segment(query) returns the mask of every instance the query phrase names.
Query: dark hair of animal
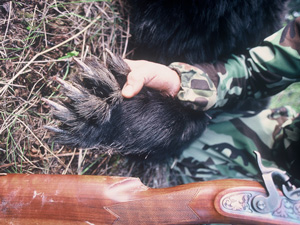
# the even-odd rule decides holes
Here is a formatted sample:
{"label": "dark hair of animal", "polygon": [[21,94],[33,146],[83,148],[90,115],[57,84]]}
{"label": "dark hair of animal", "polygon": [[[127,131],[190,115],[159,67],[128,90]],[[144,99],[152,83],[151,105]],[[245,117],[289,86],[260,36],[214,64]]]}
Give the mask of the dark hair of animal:
{"label": "dark hair of animal", "polygon": [[124,61],[120,57],[110,56],[105,65],[95,60],[87,60],[83,62],[76,60],[81,67],[83,71],[79,76],[75,78],[73,85],[58,78],[55,78],[62,86],[64,94],[69,98],[69,102],[62,102],[59,104],[46,100],[53,108],[53,114],[55,118],[61,121],[60,128],[48,128],[55,132],[55,141],[59,143],[76,147],[94,148],[116,152],[125,155],[137,155],[157,161],[168,158],[177,156],[188,143],[193,139],[201,135],[206,126],[208,119],[204,112],[195,112],[182,106],[178,100],[168,96],[163,96],[159,92],[145,88],[135,97],[131,99],[123,99],[120,92],[129,69]]}
{"label": "dark hair of animal", "polygon": [[167,64],[177,61],[184,62],[192,64],[206,62],[213,62],[220,59],[225,58],[232,54],[237,54],[244,53],[249,47],[253,47],[261,43],[263,39],[274,32],[282,26],[281,22],[284,15],[284,11],[287,0],[209,0],[156,0],[152,1],[144,0],[127,0],[130,8],[131,33],[132,33],[131,45],[135,50],[134,58],[139,59],[146,59],[153,61]]}
{"label": "dark hair of animal", "polygon": [[[149,160],[159,161],[178,156],[189,143],[202,134],[208,122],[208,118],[204,112],[196,112],[182,106],[178,99],[162,95],[157,91],[145,88],[135,97],[131,99],[123,99],[121,95],[121,89],[126,79],[129,69],[122,59],[111,55],[105,65],[95,60],[77,61],[83,72],[78,74],[74,81],[73,85],[58,78],[55,79],[62,84],[64,93],[70,101],[58,103],[46,100],[54,108],[53,116],[62,122],[58,128],[49,128],[55,132],[54,138],[59,143],[77,147],[94,148],[116,152],[126,155],[137,155]],[[279,28],[281,17],[286,0],[184,0],[157,0],[153,1],[137,0],[127,0],[130,7],[130,14],[132,31],[131,48],[135,49],[134,59],[144,59],[167,64],[171,62],[178,61],[194,64],[205,62],[211,62],[228,56],[233,53],[242,53],[249,47],[257,45],[267,36]]]}

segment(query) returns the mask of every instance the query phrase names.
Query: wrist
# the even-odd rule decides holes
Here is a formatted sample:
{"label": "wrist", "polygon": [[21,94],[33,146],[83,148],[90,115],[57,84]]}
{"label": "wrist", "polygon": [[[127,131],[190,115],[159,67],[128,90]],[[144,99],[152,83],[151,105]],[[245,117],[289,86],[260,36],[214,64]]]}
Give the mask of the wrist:
{"label": "wrist", "polygon": [[182,103],[184,105],[195,110],[201,111],[205,111],[211,108],[215,105],[217,98],[217,90],[214,84],[206,72],[194,66],[185,63],[175,62],[169,65],[169,69],[170,68],[177,72],[180,78],[180,85],[181,87],[177,95],[178,98]]}
{"label": "wrist", "polygon": [[171,70],[170,71],[171,78],[170,78],[172,86],[170,89],[170,95],[174,97],[176,97],[178,94],[181,88],[181,81],[180,74],[177,70],[170,67],[167,67]]}

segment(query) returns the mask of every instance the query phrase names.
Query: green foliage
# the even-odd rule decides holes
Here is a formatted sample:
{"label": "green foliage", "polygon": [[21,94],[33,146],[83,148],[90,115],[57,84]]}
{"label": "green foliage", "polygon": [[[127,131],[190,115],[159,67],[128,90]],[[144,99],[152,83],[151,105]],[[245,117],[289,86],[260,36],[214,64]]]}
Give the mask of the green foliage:
{"label": "green foliage", "polygon": [[288,6],[290,10],[290,12],[291,12],[295,11],[300,12],[300,0],[293,0],[289,2]]}
{"label": "green foliage", "polygon": [[290,19],[294,19],[292,18],[299,17],[300,15],[300,0],[291,0],[288,5],[289,12],[287,13],[289,14],[288,17]]}
{"label": "green foliage", "polygon": [[300,113],[300,84],[299,82],[291,85],[286,89],[280,93],[272,97],[270,107],[268,108],[275,108],[283,106],[290,106],[296,110],[296,112]]}
{"label": "green foliage", "polygon": [[79,52],[74,50],[73,51],[66,53],[65,56],[59,58],[59,60],[70,58],[75,57],[79,55]]}

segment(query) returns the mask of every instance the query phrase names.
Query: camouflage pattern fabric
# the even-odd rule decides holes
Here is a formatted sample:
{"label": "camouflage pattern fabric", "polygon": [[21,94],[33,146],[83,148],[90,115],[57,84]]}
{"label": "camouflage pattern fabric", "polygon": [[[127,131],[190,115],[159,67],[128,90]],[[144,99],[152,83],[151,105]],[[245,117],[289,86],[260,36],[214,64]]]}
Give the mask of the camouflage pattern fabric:
{"label": "camouflage pattern fabric", "polygon": [[257,166],[253,151],[259,151],[264,159],[263,163],[266,166],[277,167],[273,160],[273,147],[276,141],[282,140],[284,128],[288,128],[292,125],[296,115],[295,111],[289,107],[283,107],[278,109],[268,109],[256,114],[253,112],[243,112],[234,114],[228,113],[224,113],[213,119],[203,135],[195,141],[186,149],[178,160],[174,169],[180,172],[184,182],[190,182],[230,178],[253,179],[258,179],[258,173]]}
{"label": "camouflage pattern fabric", "polygon": [[[299,81],[300,77],[299,73],[300,67],[300,61],[299,57],[300,49],[300,17],[284,28],[267,38],[261,46],[249,50],[249,55],[233,56],[226,61],[219,61],[213,64],[200,64],[192,66],[182,63],[175,62],[170,65],[171,68],[176,70],[181,75],[182,89],[177,96],[183,103],[190,102],[189,104],[195,104],[194,108],[198,108],[198,103],[197,99],[200,97],[206,97],[206,95],[202,96],[201,85],[192,86],[193,81],[201,77],[202,83],[206,83],[210,86],[211,80],[217,88],[217,99],[209,98],[209,105],[213,105],[213,108],[230,108],[238,103],[241,99],[252,98],[262,98],[273,95],[281,91],[294,82]],[[210,95],[214,95],[212,87]],[[207,77],[207,81],[202,81]]]}
{"label": "camouflage pattern fabric", "polygon": [[278,138],[273,147],[273,158],[280,167],[283,168],[296,179],[297,185],[300,186],[300,150],[299,152],[300,144],[300,115],[298,115],[298,117],[294,119],[292,123],[289,125],[285,126],[283,130],[282,135],[280,138]]}
{"label": "camouflage pattern fabric", "polygon": [[[293,161],[292,156],[297,155],[299,160],[299,149],[293,143],[299,143],[300,125],[299,117],[289,106],[273,110],[267,109],[257,114],[249,112],[222,113],[213,118],[204,134],[187,148],[177,162],[174,169],[180,172],[185,182],[229,178],[243,178],[256,179],[258,171],[253,151],[259,151],[265,160],[264,165],[269,166],[275,166],[274,161],[279,162],[283,159],[277,160],[283,151],[285,155],[289,155],[286,162],[276,164],[288,169]],[[231,109],[242,99],[253,98],[258,99],[274,95],[284,89],[292,83],[300,80],[300,18],[297,18],[284,28],[267,38],[262,45],[249,50],[247,55],[233,56],[226,61],[220,61],[213,64],[204,64],[189,66],[179,63],[172,63],[170,66],[181,74],[182,89],[178,97],[184,104],[195,109],[208,109],[212,104],[211,111],[219,109]],[[208,77],[207,83],[213,82],[217,92],[217,97],[208,98],[199,91],[201,86],[193,85],[193,79]],[[197,101],[203,97],[208,101],[203,108],[203,101]],[[211,84],[210,95],[214,96],[214,89]],[[189,92],[187,94],[181,92]]]}
{"label": "camouflage pattern fabric", "polygon": [[169,67],[177,71],[181,78],[181,89],[177,96],[185,106],[190,107],[195,110],[201,110],[205,111],[212,107],[216,102],[216,88],[214,84],[211,79],[207,75],[207,74],[198,68],[196,68],[188,64],[182,63],[176,63],[176,62],[169,65]]}

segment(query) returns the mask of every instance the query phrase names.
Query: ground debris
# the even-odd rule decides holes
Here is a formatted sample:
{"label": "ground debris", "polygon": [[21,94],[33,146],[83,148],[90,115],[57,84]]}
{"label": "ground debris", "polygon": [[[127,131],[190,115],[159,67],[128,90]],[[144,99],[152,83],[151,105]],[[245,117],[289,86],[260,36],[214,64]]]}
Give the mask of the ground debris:
{"label": "ground debris", "polygon": [[[58,93],[59,86],[51,79],[56,76],[66,79],[76,71],[73,67],[72,56],[83,58],[87,56],[95,56],[102,59],[105,47],[116,54],[125,56],[129,36],[128,29],[128,20],[125,15],[126,9],[121,0],[103,1],[94,0],[88,1],[37,0],[22,1],[0,1],[0,10],[0,103],[0,173],[76,174],[132,176],[139,176],[147,185],[155,187],[169,186],[170,171],[165,166],[139,165],[134,165],[126,159],[118,155],[100,154],[96,149],[72,149],[68,147],[58,145],[49,141],[50,135],[44,125],[55,126],[56,121],[53,121],[49,113],[49,107],[40,98],[57,99],[64,98]],[[85,30],[93,21],[99,16],[98,20]],[[76,35],[83,30],[82,34]]]}

